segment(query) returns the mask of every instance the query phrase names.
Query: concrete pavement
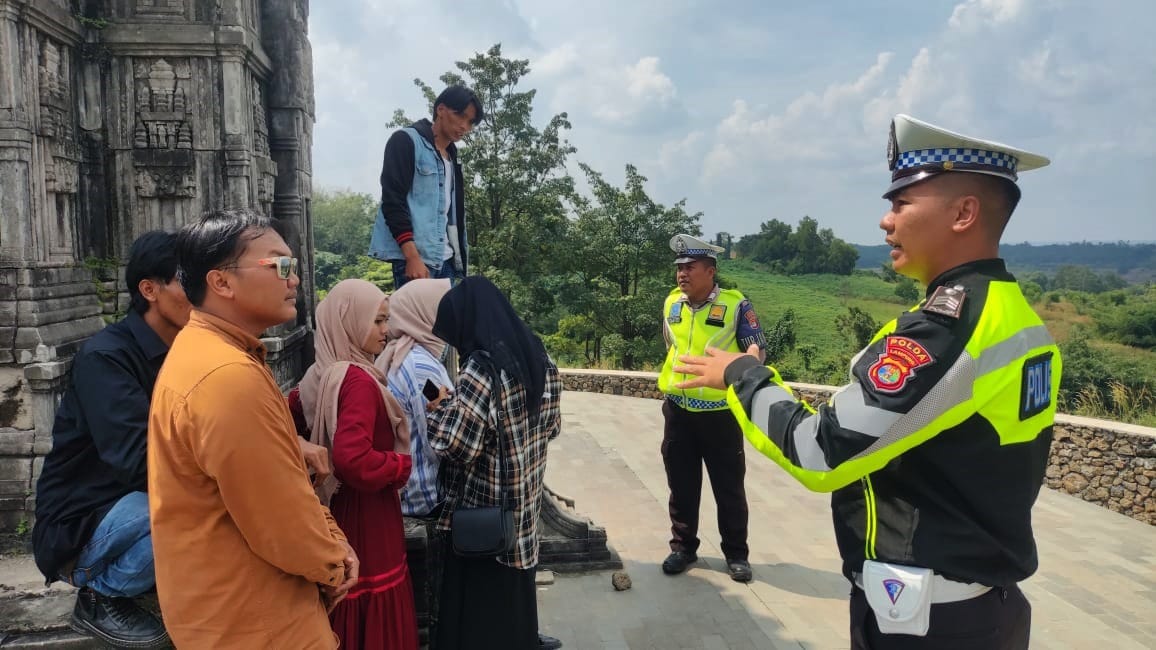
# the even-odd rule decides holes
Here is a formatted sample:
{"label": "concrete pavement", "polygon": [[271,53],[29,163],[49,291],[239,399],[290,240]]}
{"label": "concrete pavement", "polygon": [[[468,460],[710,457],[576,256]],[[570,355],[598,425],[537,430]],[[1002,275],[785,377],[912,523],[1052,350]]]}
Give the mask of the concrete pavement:
{"label": "concrete pavement", "polygon": [[[766,459],[748,448],[747,489],[751,513],[750,542],[755,581],[744,586],[728,579],[720,550],[713,500],[705,481],[701,515],[699,563],[682,576],[664,576],[659,565],[668,552],[667,488],[659,450],[662,424],[659,401],[566,391],[562,399],[564,430],[550,448],[546,482],[557,492],[575,499],[577,510],[605,528],[634,583],[630,591],[614,592],[609,572],[585,575],[557,575],[552,585],[540,587],[540,630],[563,639],[567,650],[592,649],[847,649],[847,583],[840,574],[826,495],[808,492]],[[1156,648],[1156,528],[1064,494],[1044,489],[1033,513],[1041,559],[1040,571],[1022,586],[1033,605],[1032,649],[1105,648],[1116,650]],[[57,584],[32,621],[12,621],[0,597],[0,646],[8,647],[2,637],[14,627],[63,628],[72,604],[71,589]],[[42,593],[43,583],[27,555],[0,559],[0,592]],[[100,647],[73,634],[40,638],[39,644],[12,647]]]}
{"label": "concrete pavement", "polygon": [[[755,581],[746,586],[729,580],[720,552],[713,500],[705,480],[700,525],[700,562],[684,576],[664,576],[658,566],[668,552],[667,488],[659,450],[662,424],[659,401],[567,391],[562,400],[564,430],[551,448],[546,479],[553,489],[576,500],[576,509],[607,529],[610,544],[618,551],[634,583],[630,591],[614,592],[608,575],[558,576],[554,584],[540,591],[540,629],[564,640],[567,648],[766,648],[848,648],[847,582],[840,574],[827,496],[809,492],[748,446],[747,490],[751,513],[750,542]],[[1156,648],[1156,528],[1066,495],[1044,489],[1033,513],[1041,560],[1039,572],[1023,585],[1033,607],[1032,648]]]}

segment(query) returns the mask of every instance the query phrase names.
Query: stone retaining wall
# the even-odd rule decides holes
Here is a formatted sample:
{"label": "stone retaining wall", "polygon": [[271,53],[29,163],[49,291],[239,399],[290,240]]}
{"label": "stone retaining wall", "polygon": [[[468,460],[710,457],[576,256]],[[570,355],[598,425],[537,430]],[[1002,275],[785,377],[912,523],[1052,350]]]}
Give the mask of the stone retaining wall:
{"label": "stone retaining wall", "polygon": [[[1046,476],[1047,486],[1094,503],[1152,525],[1156,525],[1156,499],[1152,494],[1156,486],[1156,429],[1074,416],[1058,415]],[[565,390],[661,399],[661,393],[656,389],[656,373],[562,369],[561,373]],[[835,387],[792,383],[796,392],[813,402],[827,400]]]}

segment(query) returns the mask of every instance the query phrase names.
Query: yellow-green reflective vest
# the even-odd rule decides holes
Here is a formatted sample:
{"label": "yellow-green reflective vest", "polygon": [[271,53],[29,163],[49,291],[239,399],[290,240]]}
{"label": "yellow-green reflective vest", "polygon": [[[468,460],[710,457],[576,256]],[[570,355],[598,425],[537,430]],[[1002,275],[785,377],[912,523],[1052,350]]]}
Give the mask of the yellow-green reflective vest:
{"label": "yellow-green reflective vest", "polygon": [[740,305],[745,298],[738,290],[721,289],[714,301],[694,311],[681,299],[683,293],[677,288],[668,295],[664,305],[664,323],[670,343],[666,358],[658,379],[658,387],[671,401],[689,411],[710,411],[727,409],[726,391],[709,388],[701,388],[684,390],[673,387],[678,383],[694,377],[681,373],[675,373],[673,367],[678,363],[677,357],[684,354],[703,355],[707,347],[715,347],[729,351],[739,351],[737,340],[737,328]]}

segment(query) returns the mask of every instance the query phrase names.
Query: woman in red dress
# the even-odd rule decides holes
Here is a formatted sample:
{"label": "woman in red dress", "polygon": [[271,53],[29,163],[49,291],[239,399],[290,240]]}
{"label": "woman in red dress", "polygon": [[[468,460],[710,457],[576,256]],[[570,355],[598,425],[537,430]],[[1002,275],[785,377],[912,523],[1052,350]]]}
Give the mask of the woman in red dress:
{"label": "woman in red dress", "polygon": [[344,599],[334,605],[329,618],[343,648],[370,650],[415,650],[419,645],[411,582],[407,567],[403,525],[398,491],[407,483],[411,469],[409,430],[403,411],[384,384],[385,380],[372,361],[386,345],[388,306],[385,294],[370,282],[355,279],[339,282],[317,307],[316,360],[288,400],[298,422],[308,428],[310,440],[331,450],[335,474],[318,488],[319,497],[329,508],[360,560],[359,580]]}

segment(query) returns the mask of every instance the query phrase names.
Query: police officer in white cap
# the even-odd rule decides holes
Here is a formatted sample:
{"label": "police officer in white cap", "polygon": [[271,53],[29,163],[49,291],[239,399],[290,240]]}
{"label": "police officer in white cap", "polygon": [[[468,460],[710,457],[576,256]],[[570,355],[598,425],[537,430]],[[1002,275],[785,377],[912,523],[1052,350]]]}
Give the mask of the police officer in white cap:
{"label": "police officer in white cap", "polygon": [[672,525],[671,552],[661,566],[665,574],[680,574],[697,560],[699,507],[702,488],[702,468],[705,463],[716,502],[722,549],[731,579],[747,583],[753,578],[748,559],[748,507],[744,488],[745,464],[743,434],[729,411],[724,391],[711,388],[678,389],[675,385],[688,378],[672,369],[679,354],[702,354],[708,346],[734,351],[765,348],[765,340],[759,321],[749,301],[738,290],[720,289],[715,280],[717,256],[723,249],[686,234],[677,234],[669,243],[675,254],[677,287],[668,295],[663,308],[663,333],[669,350],[657,383],[666,397],[662,408],[665,420],[662,453],[670,490],[669,511]]}
{"label": "police officer in white cap", "polygon": [[752,444],[811,490],[832,492],[833,520],[845,576],[854,584],[850,605],[851,646],[855,649],[1027,649],[1031,608],[1016,584],[1034,573],[1038,564],[1030,513],[1041,486],[1051,442],[1061,369],[1060,351],[998,255],[999,240],[1020,196],[1018,173],[1049,164],[1046,158],[995,142],[962,135],[900,114],[893,119],[888,156],[893,181],[883,197],[891,204],[881,223],[896,271],[927,285],[926,299],[883,327],[851,363],[852,382],[816,409],[798,400],[773,369],[752,355],[708,351],[708,357],[685,358],[678,369],[702,376],[682,386],[728,387],[732,411]]}

